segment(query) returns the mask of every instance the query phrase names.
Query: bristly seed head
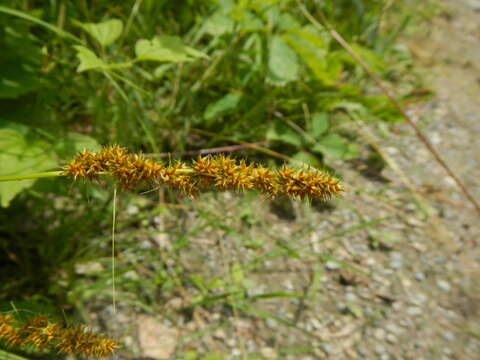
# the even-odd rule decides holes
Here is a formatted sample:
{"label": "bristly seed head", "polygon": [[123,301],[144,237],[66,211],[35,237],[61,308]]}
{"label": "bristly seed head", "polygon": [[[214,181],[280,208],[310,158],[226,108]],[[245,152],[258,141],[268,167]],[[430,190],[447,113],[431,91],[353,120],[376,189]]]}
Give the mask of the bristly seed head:
{"label": "bristly seed head", "polygon": [[46,349],[55,349],[60,352],[80,355],[102,357],[112,354],[118,345],[114,340],[91,333],[86,328],[79,326],[71,328],[66,328],[56,323],[50,321],[46,315],[38,315],[22,323],[15,320],[11,314],[0,314],[0,339],[9,345],[15,346],[32,345],[41,350]]}
{"label": "bristly seed head", "polygon": [[242,191],[255,189],[272,197],[283,194],[293,197],[328,199],[345,190],[337,178],[310,168],[301,170],[296,170],[284,165],[280,170],[272,170],[252,163],[248,164],[243,160],[237,161],[227,156],[222,155],[199,157],[189,166],[179,161],[169,166],[146,158],[142,155],[129,153],[127,149],[114,145],[105,147],[98,154],[87,151],[81,152],[68,164],[64,168],[64,174],[70,176],[75,179],[83,177],[90,179],[95,179],[102,174],[110,174],[114,176],[122,188],[132,189],[139,184],[150,183],[165,184],[177,188],[185,195],[194,196],[203,188],[207,188],[213,186],[221,190],[231,190]]}

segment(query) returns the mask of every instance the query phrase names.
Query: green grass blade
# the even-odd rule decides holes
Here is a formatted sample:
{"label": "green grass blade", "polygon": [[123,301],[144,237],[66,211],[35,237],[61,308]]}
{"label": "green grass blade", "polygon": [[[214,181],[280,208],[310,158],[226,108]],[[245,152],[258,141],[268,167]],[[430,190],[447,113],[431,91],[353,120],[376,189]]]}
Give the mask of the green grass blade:
{"label": "green grass blade", "polygon": [[83,43],[81,39],[68,32],[63,30],[56,26],[50,24],[44,21],[34,17],[24,12],[9,8],[4,6],[0,6],[0,12],[5,14],[18,17],[36,24],[41,26],[53,32],[62,37],[72,40],[76,42]]}

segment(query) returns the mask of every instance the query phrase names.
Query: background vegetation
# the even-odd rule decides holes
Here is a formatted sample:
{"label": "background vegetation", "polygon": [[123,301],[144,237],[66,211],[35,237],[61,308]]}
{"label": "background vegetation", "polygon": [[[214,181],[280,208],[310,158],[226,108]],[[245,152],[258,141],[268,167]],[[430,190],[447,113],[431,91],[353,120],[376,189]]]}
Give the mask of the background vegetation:
{"label": "background vegetation", "polygon": [[[396,42],[398,35],[405,29],[418,9],[408,2],[379,1],[251,1],[209,0],[195,1],[143,0],[122,2],[54,1],[47,2],[8,0],[0,5],[0,175],[9,175],[54,170],[84,148],[96,150],[103,144],[118,144],[146,154],[178,153],[234,144],[262,142],[262,146],[239,154],[274,165],[290,159],[332,171],[335,161],[355,161],[364,147],[351,120],[358,117],[388,133],[389,124],[402,120],[385,96],[374,89],[370,80],[351,56],[322,29],[312,24],[301,10],[300,3],[325,26],[333,26],[384,80],[394,82],[406,103],[419,100],[423,95],[414,91],[420,84],[411,71],[411,59],[407,48]],[[198,202],[181,199],[177,194],[161,189],[143,195],[120,193],[117,230],[122,240],[118,250],[118,300],[147,312],[158,311],[158,305],[193,288],[195,293],[179,310],[220,305],[262,319],[273,317],[254,308],[257,299],[308,296],[277,292],[249,296],[250,275],[266,258],[282,256],[297,258],[304,249],[279,235],[269,250],[268,221],[255,209],[255,194],[245,195],[236,204],[238,211],[232,218],[215,208],[216,194],[206,194]],[[75,314],[88,323],[88,303],[94,298],[106,305],[111,302],[110,258],[112,187],[60,179],[46,180],[0,183],[0,265],[0,309],[6,311],[14,307],[39,312]],[[203,257],[188,246],[208,227],[237,236],[245,252],[253,251],[257,256],[232,261],[220,275],[187,266],[192,258]],[[146,239],[152,232],[168,234],[173,241],[168,247],[150,247]],[[371,148],[367,155],[369,169],[380,170],[385,164]],[[193,215],[198,219],[193,227],[184,228],[179,220]],[[289,201],[278,202],[281,215],[289,217]],[[254,225],[265,231],[265,236],[254,236],[248,229]],[[314,225],[303,224],[302,237],[313,231]],[[153,220],[162,222],[156,230],[147,229]],[[130,272],[141,267],[145,273],[141,278]],[[164,227],[174,219],[178,220],[172,228]],[[95,266],[80,269],[83,263]],[[228,208],[228,200],[219,200]]]}

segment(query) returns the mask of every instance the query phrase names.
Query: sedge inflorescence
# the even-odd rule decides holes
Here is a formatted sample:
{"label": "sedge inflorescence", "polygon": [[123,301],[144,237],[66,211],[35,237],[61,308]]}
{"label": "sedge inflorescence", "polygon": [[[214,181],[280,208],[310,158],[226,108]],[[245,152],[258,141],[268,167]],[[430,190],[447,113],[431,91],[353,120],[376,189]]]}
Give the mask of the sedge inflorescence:
{"label": "sedge inflorescence", "polygon": [[10,346],[17,346],[32,345],[41,350],[56,350],[61,353],[101,357],[111,354],[118,346],[114,340],[97,335],[89,331],[84,327],[80,326],[69,328],[64,327],[54,322],[49,321],[48,317],[44,315],[37,315],[24,322],[17,322],[11,314],[0,314],[0,339]]}
{"label": "sedge inflorescence", "polygon": [[97,153],[86,151],[81,152],[68,164],[64,168],[64,174],[70,177],[95,179],[104,174],[109,174],[115,177],[122,188],[131,189],[140,184],[165,184],[178,189],[184,194],[192,196],[197,194],[202,189],[213,187],[222,190],[235,190],[239,191],[255,189],[272,197],[283,194],[294,197],[327,199],[345,190],[338,179],[314,169],[310,168],[297,170],[285,165],[279,170],[273,170],[261,165],[249,164],[244,160],[238,161],[230,157],[223,155],[206,156],[197,158],[190,165],[177,161],[169,165],[154,161],[140,154],[132,154],[125,148],[115,145],[105,147]]}

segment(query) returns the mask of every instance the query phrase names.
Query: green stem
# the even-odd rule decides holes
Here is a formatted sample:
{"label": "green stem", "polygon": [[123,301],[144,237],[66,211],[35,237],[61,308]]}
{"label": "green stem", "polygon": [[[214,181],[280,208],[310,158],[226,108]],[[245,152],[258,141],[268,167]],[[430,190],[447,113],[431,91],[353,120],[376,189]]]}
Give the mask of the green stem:
{"label": "green stem", "polygon": [[47,178],[49,177],[64,176],[64,172],[62,171],[52,171],[50,172],[46,172],[27,174],[18,175],[4,176],[0,176],[0,182],[7,181],[13,181],[30,179]]}

